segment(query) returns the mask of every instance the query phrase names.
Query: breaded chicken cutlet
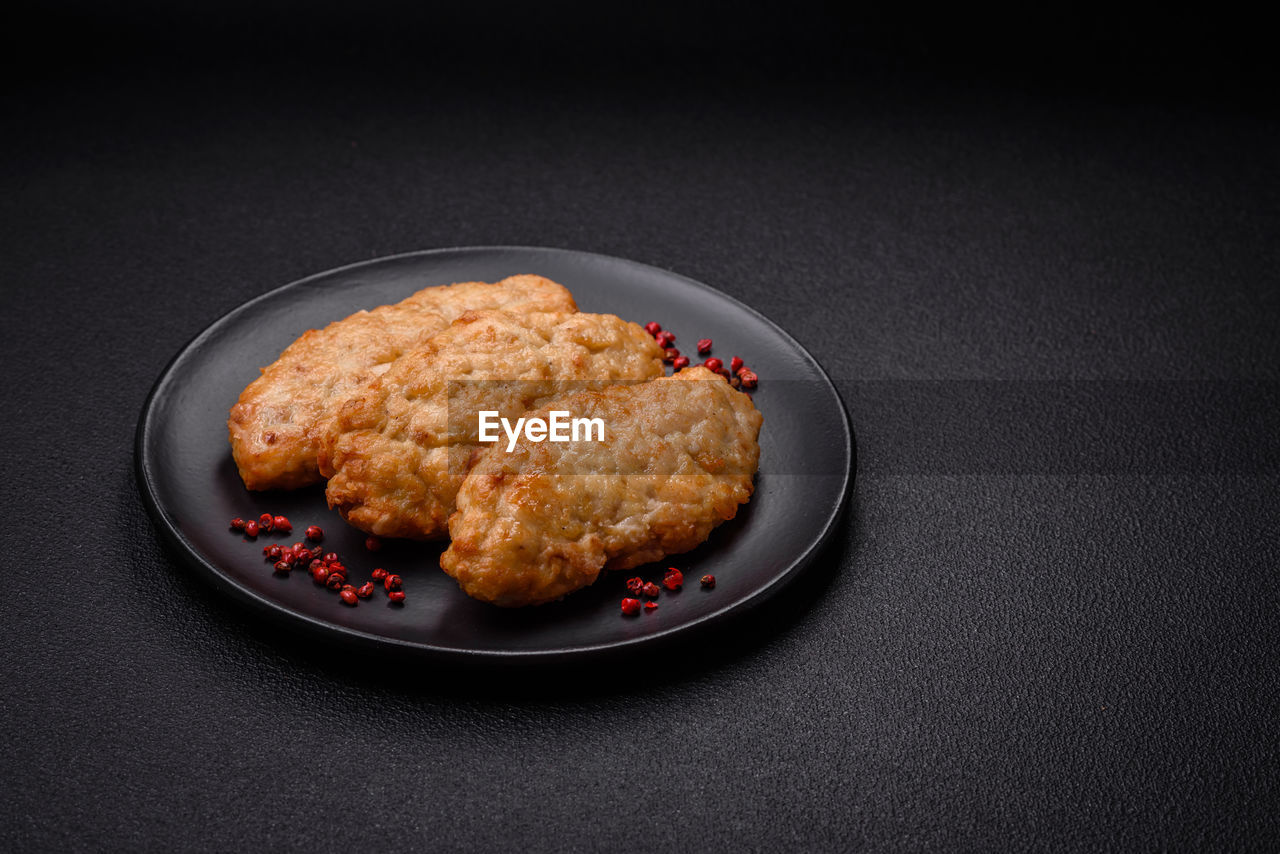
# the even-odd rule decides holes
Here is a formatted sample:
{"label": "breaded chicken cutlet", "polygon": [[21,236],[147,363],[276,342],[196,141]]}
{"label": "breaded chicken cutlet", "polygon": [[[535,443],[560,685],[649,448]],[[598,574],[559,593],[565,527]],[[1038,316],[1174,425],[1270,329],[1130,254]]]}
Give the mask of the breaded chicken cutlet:
{"label": "breaded chicken cutlet", "polygon": [[445,536],[456,495],[474,455],[480,448],[477,413],[489,409],[514,420],[542,403],[588,383],[600,388],[612,382],[645,381],[663,375],[662,349],[641,327],[612,315],[581,313],[564,316],[487,311],[469,312],[421,348],[401,357],[360,395],[352,397],[330,423],[318,454],[321,474],[329,478],[325,497],[351,525],[379,536],[427,539]]}
{"label": "breaded chicken cutlet", "polygon": [[501,309],[513,313],[546,312],[564,314],[577,311],[569,290],[541,276],[517,275],[495,283],[467,282],[422,289],[401,302],[355,313],[320,330],[309,330],[294,342],[246,388],[230,411],[228,427],[233,457],[246,487],[253,490],[298,488],[321,480],[317,464],[318,444],[327,424],[349,396],[386,370],[400,355],[420,347],[468,310]]}
{"label": "breaded chicken cutlet", "polygon": [[602,569],[626,569],[691,549],[705,541],[715,526],[732,518],[751,495],[759,457],[758,435],[763,420],[749,397],[706,368],[696,367],[650,382],[577,393],[549,402],[529,417],[547,418],[552,410],[569,412],[573,417],[600,418],[606,426],[605,441],[533,442],[524,437],[510,453],[505,445],[486,449],[472,468],[456,497],[457,509],[448,523],[452,543],[441,557],[441,566],[471,597],[508,607],[546,603],[594,582]]}

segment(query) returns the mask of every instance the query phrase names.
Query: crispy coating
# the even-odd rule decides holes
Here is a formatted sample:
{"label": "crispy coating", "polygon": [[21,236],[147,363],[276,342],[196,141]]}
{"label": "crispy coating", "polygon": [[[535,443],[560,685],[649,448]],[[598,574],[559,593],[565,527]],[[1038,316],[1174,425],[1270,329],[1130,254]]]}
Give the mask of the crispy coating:
{"label": "crispy coating", "polygon": [[602,418],[606,426],[604,442],[535,443],[523,438],[510,454],[504,445],[485,450],[458,491],[456,512],[449,521],[452,544],[441,558],[441,566],[471,597],[507,607],[546,603],[594,582],[603,569],[626,569],[694,548],[750,498],[759,458],[758,434],[763,420],[747,395],[733,389],[723,378],[699,366],[655,381],[575,394],[548,403],[536,414],[545,418],[551,410],[566,410],[578,417]]}
{"label": "crispy coating", "polygon": [[379,536],[427,539],[445,536],[457,493],[475,452],[480,450],[477,413],[493,409],[513,421],[527,410],[590,381],[597,388],[614,381],[644,381],[663,374],[662,350],[642,328],[610,314],[518,315],[492,311],[469,312],[418,350],[402,357],[363,394],[350,399],[330,425],[322,444],[318,463],[328,482],[325,495],[351,525]]}
{"label": "crispy coating", "polygon": [[228,427],[233,457],[247,489],[297,488],[321,480],[316,462],[318,445],[328,423],[348,397],[381,373],[402,354],[420,347],[468,310],[501,309],[511,312],[575,312],[576,306],[567,288],[536,275],[517,275],[493,284],[474,281],[422,289],[401,302],[355,313],[320,330],[309,330],[294,342],[246,388],[230,411]]}

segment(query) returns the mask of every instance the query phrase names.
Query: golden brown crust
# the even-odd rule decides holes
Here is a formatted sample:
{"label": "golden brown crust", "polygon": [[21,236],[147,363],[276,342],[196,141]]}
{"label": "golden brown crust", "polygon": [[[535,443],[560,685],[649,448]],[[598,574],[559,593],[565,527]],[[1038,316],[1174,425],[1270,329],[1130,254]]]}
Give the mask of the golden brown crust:
{"label": "golden brown crust", "polygon": [[420,347],[469,309],[502,309],[512,312],[575,312],[577,307],[566,288],[540,276],[519,274],[496,283],[470,282],[426,288],[398,303],[356,313],[321,330],[310,330],[296,340],[246,388],[230,411],[228,427],[233,457],[247,489],[297,488],[321,480],[316,461],[319,441],[328,423],[348,396],[387,370],[390,364],[404,353]]}
{"label": "golden brown crust", "polygon": [[699,366],[656,381],[578,393],[549,402],[534,414],[545,418],[552,409],[604,420],[607,435],[604,442],[534,443],[522,438],[510,454],[503,445],[484,451],[456,495],[457,509],[449,521],[451,543],[440,564],[470,596],[505,607],[545,603],[594,582],[602,569],[626,569],[692,549],[704,541],[715,526],[734,517],[739,506],[750,499],[759,458],[758,434],[763,419],[746,394],[733,390],[723,378]]}
{"label": "golden brown crust", "polygon": [[364,393],[351,398],[329,425],[318,456],[321,473],[330,478],[325,497],[354,526],[380,536],[424,539],[445,536],[455,497],[475,452],[479,449],[477,412],[491,409],[514,421],[530,408],[592,380],[597,386],[620,380],[643,381],[662,375],[662,350],[642,328],[614,316],[581,313],[568,315],[469,312],[418,350],[402,357],[383,375],[370,383]]}

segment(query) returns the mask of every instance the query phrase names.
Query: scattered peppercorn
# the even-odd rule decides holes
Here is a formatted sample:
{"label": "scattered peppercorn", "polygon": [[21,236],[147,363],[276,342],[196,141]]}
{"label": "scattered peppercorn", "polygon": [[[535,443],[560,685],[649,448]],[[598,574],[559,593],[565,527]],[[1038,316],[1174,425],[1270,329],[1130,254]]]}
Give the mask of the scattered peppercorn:
{"label": "scattered peppercorn", "polygon": [[402,580],[400,576],[395,574],[389,574],[384,581],[384,587],[388,592],[400,590],[402,586]]}
{"label": "scattered peppercorn", "polygon": [[739,377],[743,388],[752,389],[756,388],[758,384],[758,376],[754,371],[744,368],[739,373]]}
{"label": "scattered peppercorn", "polygon": [[683,582],[683,575],[681,571],[671,566],[665,573],[662,584],[667,589],[671,591],[677,591],[681,589]]}
{"label": "scattered peppercorn", "polygon": [[343,603],[349,606],[355,606],[357,603],[357,595],[355,591],[350,589],[344,589],[340,591],[340,598]]}
{"label": "scattered peppercorn", "polygon": [[310,572],[315,573],[317,569],[324,567],[326,566],[322,561],[315,559],[310,561],[308,568]]}
{"label": "scattered peppercorn", "polygon": [[655,611],[658,607],[658,603],[651,601],[644,603],[644,608],[646,612],[651,612]]}
{"label": "scattered peppercorn", "polygon": [[626,581],[626,589],[634,595],[638,596],[640,595],[645,583],[642,577],[634,577]]}
{"label": "scattered peppercorn", "polygon": [[244,530],[245,535],[250,538],[257,538],[259,531],[259,526],[257,522],[253,521],[249,521],[245,523]]}
{"label": "scattered peppercorn", "polygon": [[680,357],[680,351],[676,348],[670,347],[664,349],[664,361],[671,362]]}
{"label": "scattered peppercorn", "polygon": [[277,544],[273,544],[263,548],[263,553],[265,557],[272,560],[276,560],[280,558],[282,554],[282,548]]}
{"label": "scattered peppercorn", "polygon": [[711,352],[713,344],[712,339],[704,338],[697,341],[697,350],[700,355],[706,356]]}
{"label": "scattered peppercorn", "polygon": [[246,524],[245,520],[239,517],[233,518],[230,523],[230,528],[235,531],[243,531]]}
{"label": "scattered peppercorn", "polygon": [[660,589],[656,583],[648,582],[643,587],[641,592],[645,596],[651,598],[657,598],[660,594]]}
{"label": "scattered peppercorn", "polygon": [[701,586],[705,589],[712,589],[716,586],[716,581],[714,576],[710,574],[703,575],[700,580]]}
{"label": "scattered peppercorn", "polygon": [[389,593],[388,597],[391,602],[397,604],[402,604],[405,600],[405,594],[403,590],[397,590]]}
{"label": "scattered peppercorn", "polygon": [[383,580],[388,576],[387,570],[380,568],[375,568],[371,574],[372,579],[380,581]]}
{"label": "scattered peppercorn", "polygon": [[345,575],[339,572],[330,571],[325,585],[330,589],[339,590],[345,585],[346,579]]}
{"label": "scattered peppercorn", "polygon": [[322,565],[312,569],[312,576],[315,582],[319,584],[326,584],[328,578],[330,574],[330,571],[326,566]]}
{"label": "scattered peppercorn", "polygon": [[668,331],[661,331],[654,337],[660,347],[666,348],[674,344],[676,340],[676,336],[672,333]]}
{"label": "scattered peppercorn", "polygon": [[277,572],[287,573],[291,570],[292,566],[290,562],[285,560],[279,560],[274,565],[274,570]]}
{"label": "scattered peppercorn", "polygon": [[292,526],[286,516],[278,515],[272,519],[272,526],[274,530],[287,534],[291,532]]}
{"label": "scattered peppercorn", "polygon": [[323,555],[323,560],[327,563],[335,563],[339,561],[339,555],[335,552],[328,552]]}
{"label": "scattered peppercorn", "polygon": [[382,546],[381,540],[375,536],[370,536],[366,538],[365,545],[366,549],[370,551],[378,551]]}
{"label": "scattered peppercorn", "polygon": [[360,586],[356,591],[359,598],[367,599],[374,593],[375,585],[370,581]]}
{"label": "scattered peppercorn", "polygon": [[628,597],[621,600],[621,613],[628,616],[633,616],[639,613],[641,605],[640,600]]}
{"label": "scattered peppercorn", "polygon": [[730,368],[733,373],[738,373],[744,366],[743,360],[737,356],[733,356],[730,361]]}
{"label": "scattered peppercorn", "polygon": [[655,336],[663,330],[657,322],[651,322],[645,324],[644,328],[651,336]]}
{"label": "scattered peppercorn", "polygon": [[689,366],[690,360],[685,356],[681,355],[673,360],[672,363],[674,370],[678,371]]}
{"label": "scattered peppercorn", "polygon": [[735,389],[741,389],[742,383],[740,377],[734,374],[730,380],[730,385]]}
{"label": "scattered peppercorn", "polygon": [[719,373],[723,368],[723,361],[716,357],[712,357],[705,360],[704,365],[705,367],[713,372]]}
{"label": "scattered peppercorn", "polygon": [[263,532],[271,532],[273,525],[273,516],[269,513],[262,513],[258,520],[259,529]]}
{"label": "scattered peppercorn", "polygon": [[306,538],[313,541],[321,541],[323,538],[323,530],[317,525],[310,525],[305,531]]}

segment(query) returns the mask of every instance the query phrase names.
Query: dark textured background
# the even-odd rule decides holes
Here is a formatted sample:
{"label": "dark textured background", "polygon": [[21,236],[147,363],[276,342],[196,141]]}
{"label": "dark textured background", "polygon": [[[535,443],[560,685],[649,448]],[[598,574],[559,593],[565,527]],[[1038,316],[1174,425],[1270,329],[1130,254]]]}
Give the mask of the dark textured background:
{"label": "dark textured background", "polygon": [[[1280,136],[1252,22],[1039,15],[1009,37],[981,21],[867,14],[851,30],[837,27],[824,5],[793,6],[787,15],[732,18],[697,5],[560,17],[518,4],[444,13],[379,2],[357,15],[333,4],[228,3],[185,18],[155,3],[121,13],[64,1],[5,31],[8,64],[0,97],[0,261],[5,459],[0,547],[8,585],[0,604],[0,846],[13,849],[739,849],[1276,848],[1278,833],[1277,664],[1280,305]],[[696,277],[758,308],[805,344],[842,387],[859,440],[859,477],[850,518],[812,577],[753,625],[706,639],[677,656],[587,673],[445,673],[407,662],[354,657],[257,622],[186,574],[158,547],[131,477],[131,435],[146,391],[173,352],[219,314],[276,285],[340,264],[421,247],[499,243],[562,246],[626,256]]]}

